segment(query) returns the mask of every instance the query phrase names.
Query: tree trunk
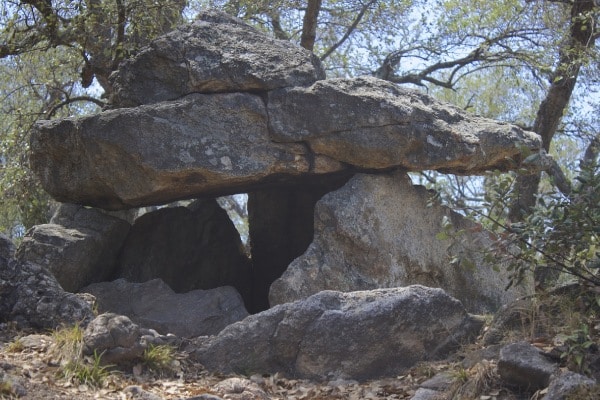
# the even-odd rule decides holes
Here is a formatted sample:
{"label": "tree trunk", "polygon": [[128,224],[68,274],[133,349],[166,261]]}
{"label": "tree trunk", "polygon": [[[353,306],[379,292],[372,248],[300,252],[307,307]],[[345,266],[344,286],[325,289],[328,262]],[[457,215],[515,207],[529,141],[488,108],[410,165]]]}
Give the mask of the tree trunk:
{"label": "tree trunk", "polygon": [[305,14],[303,20],[303,25],[300,45],[304,48],[313,51],[316,38],[316,32],[318,20],[318,15],[320,11],[322,3],[322,0],[309,0]]}
{"label": "tree trunk", "polygon": [[[548,151],[552,140],[565,110],[570,100],[584,57],[584,51],[593,46],[595,41],[593,20],[590,14],[594,7],[594,0],[576,0],[571,5],[571,18],[569,38],[560,52],[558,65],[551,77],[551,85],[545,98],[540,105],[534,123],[533,130],[541,136],[544,150]],[[510,208],[508,217],[512,221],[522,221],[535,204],[541,172],[531,175],[518,175],[516,184],[517,198]]]}

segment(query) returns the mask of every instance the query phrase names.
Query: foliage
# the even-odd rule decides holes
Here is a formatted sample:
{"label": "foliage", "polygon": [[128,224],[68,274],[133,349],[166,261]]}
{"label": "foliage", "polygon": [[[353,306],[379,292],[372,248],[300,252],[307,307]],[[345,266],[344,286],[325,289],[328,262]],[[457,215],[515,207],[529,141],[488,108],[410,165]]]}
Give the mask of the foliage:
{"label": "foliage", "polygon": [[[558,193],[539,198],[538,204],[532,213],[523,222],[513,223],[503,223],[496,219],[492,219],[493,223],[490,227],[499,232],[495,245],[487,256],[491,259],[506,261],[513,273],[514,283],[518,282],[527,272],[535,269],[536,279],[542,285],[547,280],[556,280],[560,274],[566,274],[578,280],[600,286],[600,167],[594,163],[584,167],[577,178],[579,182],[568,197]],[[507,190],[503,185],[496,189],[502,193]]]}
{"label": "foliage", "polygon": [[579,329],[573,331],[569,334],[562,337],[565,344],[565,351],[561,354],[561,358],[566,362],[568,368],[573,371],[580,373],[589,373],[589,366],[586,358],[591,347],[596,345],[592,339],[590,333],[590,327],[586,324],[582,324]]}
{"label": "foliage", "polygon": [[77,324],[70,326],[64,326],[52,332],[53,344],[51,354],[60,361],[78,359],[82,357],[83,341],[83,329]]}

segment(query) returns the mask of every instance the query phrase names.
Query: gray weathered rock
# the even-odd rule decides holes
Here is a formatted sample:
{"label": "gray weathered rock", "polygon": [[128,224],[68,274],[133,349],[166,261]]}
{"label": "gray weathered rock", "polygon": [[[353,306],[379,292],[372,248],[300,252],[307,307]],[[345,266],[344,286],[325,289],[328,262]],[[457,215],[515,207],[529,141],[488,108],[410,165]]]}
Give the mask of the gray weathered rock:
{"label": "gray weathered rock", "polygon": [[14,244],[10,238],[2,233],[0,233],[0,258],[5,260],[6,261],[7,261],[13,258],[15,253],[16,248]]}
{"label": "gray weathered rock", "polygon": [[95,296],[99,312],[104,313],[108,312],[127,316],[134,322],[142,327],[152,329],[164,334],[171,333],[181,337],[187,337],[216,334],[228,325],[244,318],[248,315],[240,296],[233,287],[224,287],[208,290],[195,290],[181,294],[175,294],[162,280],[156,279],[143,283],[132,283],[122,279],[114,281],[93,284],[81,290]]}
{"label": "gray weathered rock", "polygon": [[550,361],[540,353],[538,349],[526,342],[518,342],[503,347],[500,351],[500,355],[497,366],[498,373],[503,380],[510,385],[517,386],[530,391],[534,391],[545,388],[549,385],[551,376],[558,370],[558,366]]}
{"label": "gray weathered rock", "polygon": [[75,292],[84,286],[107,279],[113,274],[116,264],[117,255],[130,227],[129,223],[121,219],[107,215],[98,210],[90,209],[75,205],[62,205],[54,221],[61,224],[52,223],[34,226],[25,236],[16,253],[16,258],[21,261],[28,261],[45,267],[51,272],[66,291]]}
{"label": "gray weathered rock", "polygon": [[175,292],[181,293],[196,289],[210,289],[223,286],[234,286],[246,299],[249,294],[251,265],[244,252],[239,234],[227,214],[214,199],[204,199],[195,201],[186,207],[163,208],[143,215],[137,219],[125,241],[118,262],[119,266],[115,272],[115,276],[134,282],[145,282],[159,277]]}
{"label": "gray weathered rock", "polygon": [[594,380],[582,375],[570,371],[566,371],[553,377],[547,392],[543,400],[595,399],[600,395],[600,385]]}
{"label": "gray weathered rock", "polygon": [[86,323],[93,318],[92,306],[84,297],[65,292],[51,273],[43,267],[29,262],[19,262],[13,259],[7,262],[0,257],[0,321],[15,321],[19,326],[46,329],[53,329],[64,324]]}
{"label": "gray weathered rock", "polygon": [[125,394],[129,398],[136,400],[163,400],[163,397],[154,394],[148,391],[144,390],[141,386],[135,385],[131,385],[123,388],[121,392]]}
{"label": "gray weathered rock", "polygon": [[325,79],[325,72],[318,59],[314,54],[288,41],[277,40],[251,27],[240,20],[218,11],[208,10],[199,14],[196,21],[158,38],[132,58],[122,63],[116,73],[111,77],[115,91],[112,102],[119,106],[132,106],[176,99],[186,94],[243,91],[266,91],[278,88],[294,86],[307,86],[319,79]]}
{"label": "gray weathered rock", "polygon": [[424,388],[418,388],[414,395],[410,400],[438,400],[443,397],[443,393],[442,392],[430,389]]}
{"label": "gray weathered rock", "polygon": [[116,364],[135,360],[141,357],[147,345],[141,341],[142,333],[138,325],[132,322],[128,317],[111,313],[106,313],[98,316],[91,321],[84,330],[83,338],[84,350],[84,354],[102,354],[102,362],[109,364]]}
{"label": "gray weathered rock", "polygon": [[257,400],[270,400],[271,398],[255,383],[248,379],[235,377],[224,380],[213,386],[212,390],[222,397],[229,400],[244,400],[248,399]]}
{"label": "gray weathered rock", "polygon": [[422,93],[400,87],[392,83],[372,77],[361,77],[350,79],[331,79],[317,82],[309,88],[300,87],[281,89],[270,93],[268,107],[272,137],[274,141],[291,143],[306,141],[313,152],[360,168],[377,169],[398,166],[412,171],[437,170],[462,174],[475,174],[492,169],[513,169],[524,148],[540,149],[539,136],[511,125],[471,115],[449,104],[441,103]]}
{"label": "gray weathered rock", "polygon": [[[422,187],[412,185],[407,175],[400,171],[386,175],[356,175],[342,188],[323,197],[315,207],[315,238],[304,254],[292,262],[283,276],[272,284],[270,292],[271,305],[297,300],[323,290],[351,291],[419,284],[442,288],[461,301],[469,312],[479,313],[493,311],[517,297],[530,292],[533,288],[529,286],[518,287],[505,291],[508,280],[506,270],[494,271],[494,266],[484,262],[481,250],[489,246],[490,240],[480,227],[447,208],[437,204],[426,206],[431,195]],[[435,236],[442,231],[444,217],[453,223],[453,231],[465,230],[465,234],[442,241]],[[452,265],[448,262],[457,255],[473,261],[474,269]]]}
{"label": "gray weathered rock", "polygon": [[441,358],[459,345],[467,342],[479,333],[482,323],[466,313],[461,303],[441,290],[418,286],[348,293],[325,291],[298,302],[284,304],[251,316],[224,329],[219,335],[208,338],[196,348],[192,356],[210,370],[247,373],[283,372],[293,376],[312,379],[366,379],[396,375],[421,360]]}
{"label": "gray weathered rock", "polygon": [[199,197],[205,194],[218,195],[249,191],[278,179],[312,173],[331,172],[343,169],[339,163],[327,163],[326,158],[318,159],[311,163],[312,157],[303,144],[275,144],[268,138],[266,107],[260,97],[252,94],[232,93],[210,95],[192,94],[176,101],[124,109],[113,110],[85,118],[38,122],[32,137],[31,163],[47,191],[58,200],[93,205],[107,209],[119,209],[145,205],[162,204],[181,199]]}

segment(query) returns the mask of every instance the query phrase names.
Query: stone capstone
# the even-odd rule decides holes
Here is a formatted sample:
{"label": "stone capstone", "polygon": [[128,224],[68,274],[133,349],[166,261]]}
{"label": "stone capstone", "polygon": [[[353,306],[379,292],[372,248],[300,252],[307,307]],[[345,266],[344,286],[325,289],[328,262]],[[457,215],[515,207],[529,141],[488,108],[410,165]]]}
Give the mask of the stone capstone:
{"label": "stone capstone", "polygon": [[[412,185],[408,176],[402,172],[374,175],[358,174],[341,188],[324,196],[317,204],[315,210],[315,237],[305,253],[293,261],[283,275],[270,286],[270,305],[280,304],[304,298],[323,290],[353,291],[418,284],[442,288],[463,303],[469,312],[480,313],[494,311],[502,305],[533,290],[530,284],[505,290],[508,282],[508,273],[485,261],[482,250],[490,246],[491,240],[481,227],[440,204],[431,201],[431,194],[425,188]],[[470,262],[473,268],[449,264],[453,257],[461,257]],[[451,222],[452,228],[445,240],[435,237],[444,230],[445,221]],[[451,233],[465,232],[455,237]]]}
{"label": "stone capstone", "polygon": [[301,301],[279,305],[229,326],[218,334],[201,341],[191,355],[208,369],[225,372],[252,373],[281,372],[297,377],[311,379],[367,379],[397,375],[419,361],[441,358],[452,350],[476,337],[482,326],[482,322],[467,314],[461,303],[441,290],[416,285],[408,287],[348,293],[324,291]]}
{"label": "stone capstone", "polygon": [[336,79],[319,82],[308,88],[282,89],[271,94],[266,107],[261,97],[251,93],[191,94],[176,100],[131,108],[112,110],[88,117],[37,122],[31,140],[31,162],[45,189],[58,200],[86,204],[108,209],[119,209],[151,204],[162,204],[180,199],[251,191],[266,185],[298,183],[303,178],[344,171],[347,165],[360,169],[387,169],[399,167],[411,170],[437,170],[455,173],[479,173],[486,170],[515,168],[522,150],[534,151],[540,148],[539,136],[511,125],[469,115],[455,107],[437,102],[423,94],[405,89],[375,78]]}
{"label": "stone capstone", "polygon": [[307,86],[318,80],[325,78],[325,73],[318,58],[313,53],[287,41],[274,39],[239,20],[217,10],[208,10],[200,13],[192,24],[185,25],[153,41],[132,58],[123,62],[111,77],[114,90],[112,101],[114,105],[128,107],[174,99],[190,93],[239,92],[260,92],[284,87]]}
{"label": "stone capstone", "polygon": [[107,215],[96,209],[89,209],[78,205],[68,204],[62,204],[49,224],[37,225],[27,232],[16,253],[16,258],[23,262],[31,262],[46,268],[54,275],[65,291],[76,292],[81,288],[92,283],[106,280],[112,275],[117,265],[117,256],[131,225],[122,219]]}
{"label": "stone capstone", "polygon": [[187,206],[162,208],[145,214],[136,220],[123,244],[114,276],[133,282],[145,282],[158,277],[177,293],[182,293],[197,289],[209,289],[225,286],[234,286],[245,298],[249,298],[251,265],[244,252],[240,236],[225,210],[220,207],[214,199],[202,199],[193,202]]}
{"label": "stone capstone", "polygon": [[364,169],[380,169],[399,167],[412,171],[433,170],[458,174],[477,174],[487,170],[496,169],[502,170],[513,169],[524,148],[539,149],[539,138],[536,134],[524,131],[516,126],[475,116],[449,104],[439,102],[420,92],[400,87],[392,83],[372,77],[361,77],[348,79],[331,79],[317,82],[311,86],[280,89],[269,93],[268,108],[271,137],[274,141],[290,143],[306,142],[314,153]]}
{"label": "stone capstone", "polygon": [[94,295],[99,312],[124,315],[143,328],[153,329],[162,334],[170,333],[180,337],[189,337],[216,334],[227,326],[244,318],[248,315],[240,295],[233,287],[222,287],[209,290],[194,290],[180,294],[174,293],[161,279],[156,279],[143,283],[132,283],[122,279],[111,282],[96,283],[82,289],[82,292]]}
{"label": "stone capstone", "polygon": [[175,101],[108,111],[90,117],[39,122],[32,140],[33,151],[31,161],[46,190],[59,201],[69,201],[114,210],[145,205],[164,204],[180,199],[245,192],[285,178],[339,171],[343,169],[339,163],[316,160],[304,144],[279,144],[269,140],[266,108],[260,96],[244,93],[213,94],[192,94]]}

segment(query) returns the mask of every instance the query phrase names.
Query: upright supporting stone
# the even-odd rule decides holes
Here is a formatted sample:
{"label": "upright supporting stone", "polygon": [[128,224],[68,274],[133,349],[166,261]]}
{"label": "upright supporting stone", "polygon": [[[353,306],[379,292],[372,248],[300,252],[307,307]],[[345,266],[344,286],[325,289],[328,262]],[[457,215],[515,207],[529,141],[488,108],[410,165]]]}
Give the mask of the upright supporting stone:
{"label": "upright supporting stone", "polygon": [[260,190],[248,193],[248,204],[249,232],[253,265],[253,304],[246,304],[250,312],[258,312],[269,308],[268,294],[271,283],[280,277],[294,259],[303,254],[313,239],[314,227],[314,208],[317,201],[325,194],[341,187],[350,177],[344,176],[331,178],[318,184]]}

